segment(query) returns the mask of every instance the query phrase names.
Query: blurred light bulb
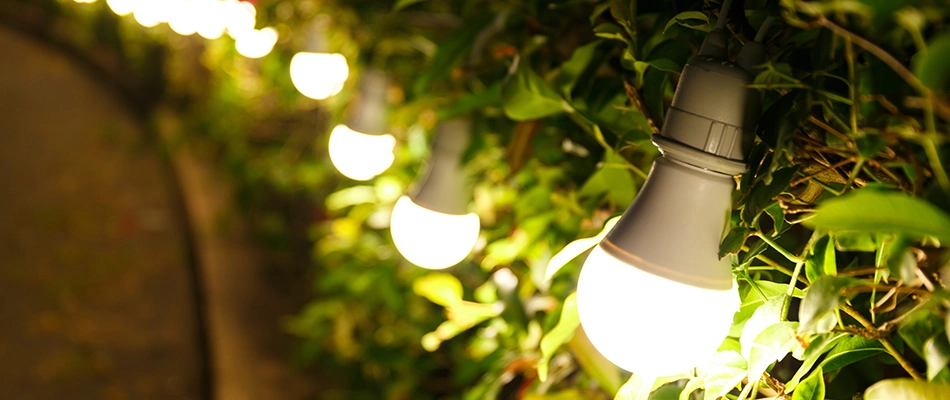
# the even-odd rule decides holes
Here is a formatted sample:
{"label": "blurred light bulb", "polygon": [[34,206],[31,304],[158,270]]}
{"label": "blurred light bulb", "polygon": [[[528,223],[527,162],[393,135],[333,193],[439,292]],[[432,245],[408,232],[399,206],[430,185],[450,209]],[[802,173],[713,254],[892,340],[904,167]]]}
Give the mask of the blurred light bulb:
{"label": "blurred light bulb", "polygon": [[226,30],[232,38],[237,39],[247,33],[254,30],[256,23],[256,9],[254,5],[246,1],[226,0],[223,4],[221,8],[225,16],[224,17]]}
{"label": "blurred light bulb", "polygon": [[116,15],[123,16],[132,13],[136,8],[138,4],[141,0],[106,0],[107,4],[110,8]]}
{"label": "blurred light bulb", "polygon": [[371,179],[380,174],[390,167],[394,160],[393,149],[395,145],[395,138],[389,134],[375,135],[357,132],[342,124],[336,126],[331,132],[329,139],[328,150],[331,162],[340,173],[353,180],[364,181]]}
{"label": "blurred light bulb", "polygon": [[198,24],[197,33],[204,38],[211,40],[216,39],[222,36],[226,29],[226,22],[224,8],[222,2],[217,0],[193,0],[194,4],[193,9],[199,22]]}
{"label": "blurred light bulb", "polygon": [[168,0],[139,0],[133,11],[134,18],[141,26],[148,28],[154,27],[162,23],[167,21],[170,9]]}
{"label": "blurred light bulb", "polygon": [[394,243],[399,252],[409,261],[418,266],[429,269],[444,269],[457,264],[466,258],[472,250],[478,238],[481,222],[476,214],[453,215],[430,210],[416,204],[408,196],[402,196],[396,203],[392,213],[390,227]]}
{"label": "blurred light bulb", "polygon": [[188,36],[197,32],[200,22],[198,11],[199,11],[195,1],[191,0],[177,0],[170,3],[169,20],[168,22],[171,29],[179,35]]}
{"label": "blurred light bulb", "polygon": [[346,59],[342,54],[336,54],[300,52],[291,59],[290,70],[291,80],[300,93],[312,99],[321,100],[328,98],[340,92],[348,77],[349,71]]}
{"label": "blurred light bulb", "polygon": [[92,3],[96,2],[98,0],[73,0],[77,3],[85,4]]}
{"label": "blurred light bulb", "polygon": [[235,45],[238,53],[248,58],[259,58],[265,56],[271,52],[278,39],[278,33],[274,28],[268,27],[260,30],[253,30],[243,33],[236,41]]}
{"label": "blurred light bulb", "polygon": [[701,364],[714,354],[730,330],[733,316],[739,305],[739,297],[735,284],[730,290],[713,290],[687,285],[651,274],[617,259],[597,246],[588,257],[580,273],[577,291],[578,312],[584,330],[597,350],[617,366],[632,372],[657,377],[682,373]]}

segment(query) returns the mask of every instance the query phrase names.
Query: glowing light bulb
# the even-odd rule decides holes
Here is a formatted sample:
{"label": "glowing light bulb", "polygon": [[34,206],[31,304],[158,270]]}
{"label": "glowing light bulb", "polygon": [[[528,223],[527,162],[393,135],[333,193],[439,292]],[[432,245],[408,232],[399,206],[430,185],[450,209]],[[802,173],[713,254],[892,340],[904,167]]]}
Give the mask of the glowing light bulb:
{"label": "glowing light bulb", "polygon": [[148,28],[154,27],[168,20],[169,5],[166,1],[160,0],[139,0],[133,11],[134,18],[141,26]]}
{"label": "glowing light bulb", "polygon": [[226,20],[222,2],[217,0],[194,0],[194,9],[198,23],[197,33],[204,38],[211,40],[216,39],[222,36],[226,29]]}
{"label": "glowing light bulb", "polygon": [[618,260],[597,246],[588,257],[580,273],[577,292],[578,311],[585,332],[599,352],[616,365],[628,371],[656,377],[682,373],[700,365],[715,353],[730,329],[733,315],[739,306],[739,297],[735,284],[730,290],[713,290],[687,285],[654,275]]}
{"label": "glowing light bulb", "polygon": [[136,8],[138,4],[141,0],[106,0],[107,4],[110,8],[116,15],[123,16],[132,13]]}
{"label": "glowing light bulb", "polygon": [[418,266],[429,269],[444,269],[457,264],[468,256],[478,239],[480,224],[478,216],[473,213],[461,215],[447,214],[430,210],[416,204],[408,196],[402,196],[396,203],[392,213],[390,227],[394,243],[399,252],[409,261]]}
{"label": "glowing light bulb", "polygon": [[342,124],[336,126],[331,132],[329,139],[328,150],[331,162],[340,173],[351,179],[361,181],[369,180],[380,174],[390,167],[394,160],[393,149],[395,145],[395,138],[388,134],[374,135],[357,132]]}
{"label": "glowing light bulb", "polygon": [[256,9],[254,5],[246,1],[226,0],[221,7],[224,14],[225,27],[227,32],[232,38],[237,39],[249,32],[254,30],[256,23]]}
{"label": "glowing light bulb", "polygon": [[178,0],[170,3],[170,8],[168,22],[171,29],[179,35],[188,36],[197,32],[200,22],[196,2],[192,0]]}
{"label": "glowing light bulb", "polygon": [[96,2],[98,0],[74,0],[74,2],[82,4],[87,4]]}
{"label": "glowing light bulb", "polygon": [[253,30],[243,33],[236,41],[235,45],[238,53],[248,58],[259,58],[265,56],[271,52],[278,39],[278,33],[274,28],[268,27],[260,30]]}
{"label": "glowing light bulb", "polygon": [[300,52],[291,59],[290,69],[291,81],[301,94],[312,99],[321,100],[328,98],[340,92],[348,77],[349,71],[346,59],[342,54],[335,54]]}

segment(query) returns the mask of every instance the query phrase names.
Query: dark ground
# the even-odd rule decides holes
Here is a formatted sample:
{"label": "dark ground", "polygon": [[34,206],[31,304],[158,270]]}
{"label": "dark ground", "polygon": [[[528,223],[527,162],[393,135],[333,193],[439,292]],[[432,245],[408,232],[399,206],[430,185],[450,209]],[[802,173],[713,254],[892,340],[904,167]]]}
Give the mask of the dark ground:
{"label": "dark ground", "polygon": [[[60,54],[8,30],[0,29],[0,194],[0,399],[202,399],[208,386],[220,400],[319,398],[313,379],[287,364],[293,342],[277,328],[279,317],[293,313],[299,302],[287,295],[305,282],[267,272],[255,247],[237,222],[222,232],[220,218],[235,218],[227,186],[204,159],[186,152],[175,156],[174,170],[145,137],[140,126],[113,98]],[[198,270],[189,258],[189,220],[194,232]],[[199,297],[206,297],[206,308],[197,308],[194,272],[200,277]],[[188,213],[183,213],[175,176],[181,184]],[[209,338],[210,354],[202,346],[202,336]],[[206,364],[214,380],[205,380]],[[203,309],[206,323],[198,323]]]}

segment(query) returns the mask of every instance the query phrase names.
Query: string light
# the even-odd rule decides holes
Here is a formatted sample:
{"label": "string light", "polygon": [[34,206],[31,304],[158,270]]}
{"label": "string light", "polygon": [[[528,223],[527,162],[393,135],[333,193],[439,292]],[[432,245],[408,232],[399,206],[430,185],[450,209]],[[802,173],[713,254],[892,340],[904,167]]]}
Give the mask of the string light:
{"label": "string light", "polygon": [[290,64],[290,71],[291,81],[300,93],[311,99],[322,100],[337,94],[341,91],[349,75],[349,70],[346,58],[341,54],[300,52],[294,55]]}
{"label": "string light", "polygon": [[253,30],[245,32],[236,40],[235,46],[238,53],[248,58],[260,58],[270,53],[278,39],[278,33],[274,28],[269,27],[259,30]]}

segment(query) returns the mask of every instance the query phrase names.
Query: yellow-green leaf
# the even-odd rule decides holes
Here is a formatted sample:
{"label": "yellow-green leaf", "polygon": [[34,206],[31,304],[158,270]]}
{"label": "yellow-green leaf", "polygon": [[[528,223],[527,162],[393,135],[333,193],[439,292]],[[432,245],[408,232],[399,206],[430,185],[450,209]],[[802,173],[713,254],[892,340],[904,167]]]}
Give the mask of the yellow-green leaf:
{"label": "yellow-green leaf", "polygon": [[950,385],[927,382],[920,382],[907,378],[901,378],[899,379],[891,379],[880,381],[868,388],[864,396],[864,400],[888,400],[903,399],[926,400],[945,400],[950,392]]}

